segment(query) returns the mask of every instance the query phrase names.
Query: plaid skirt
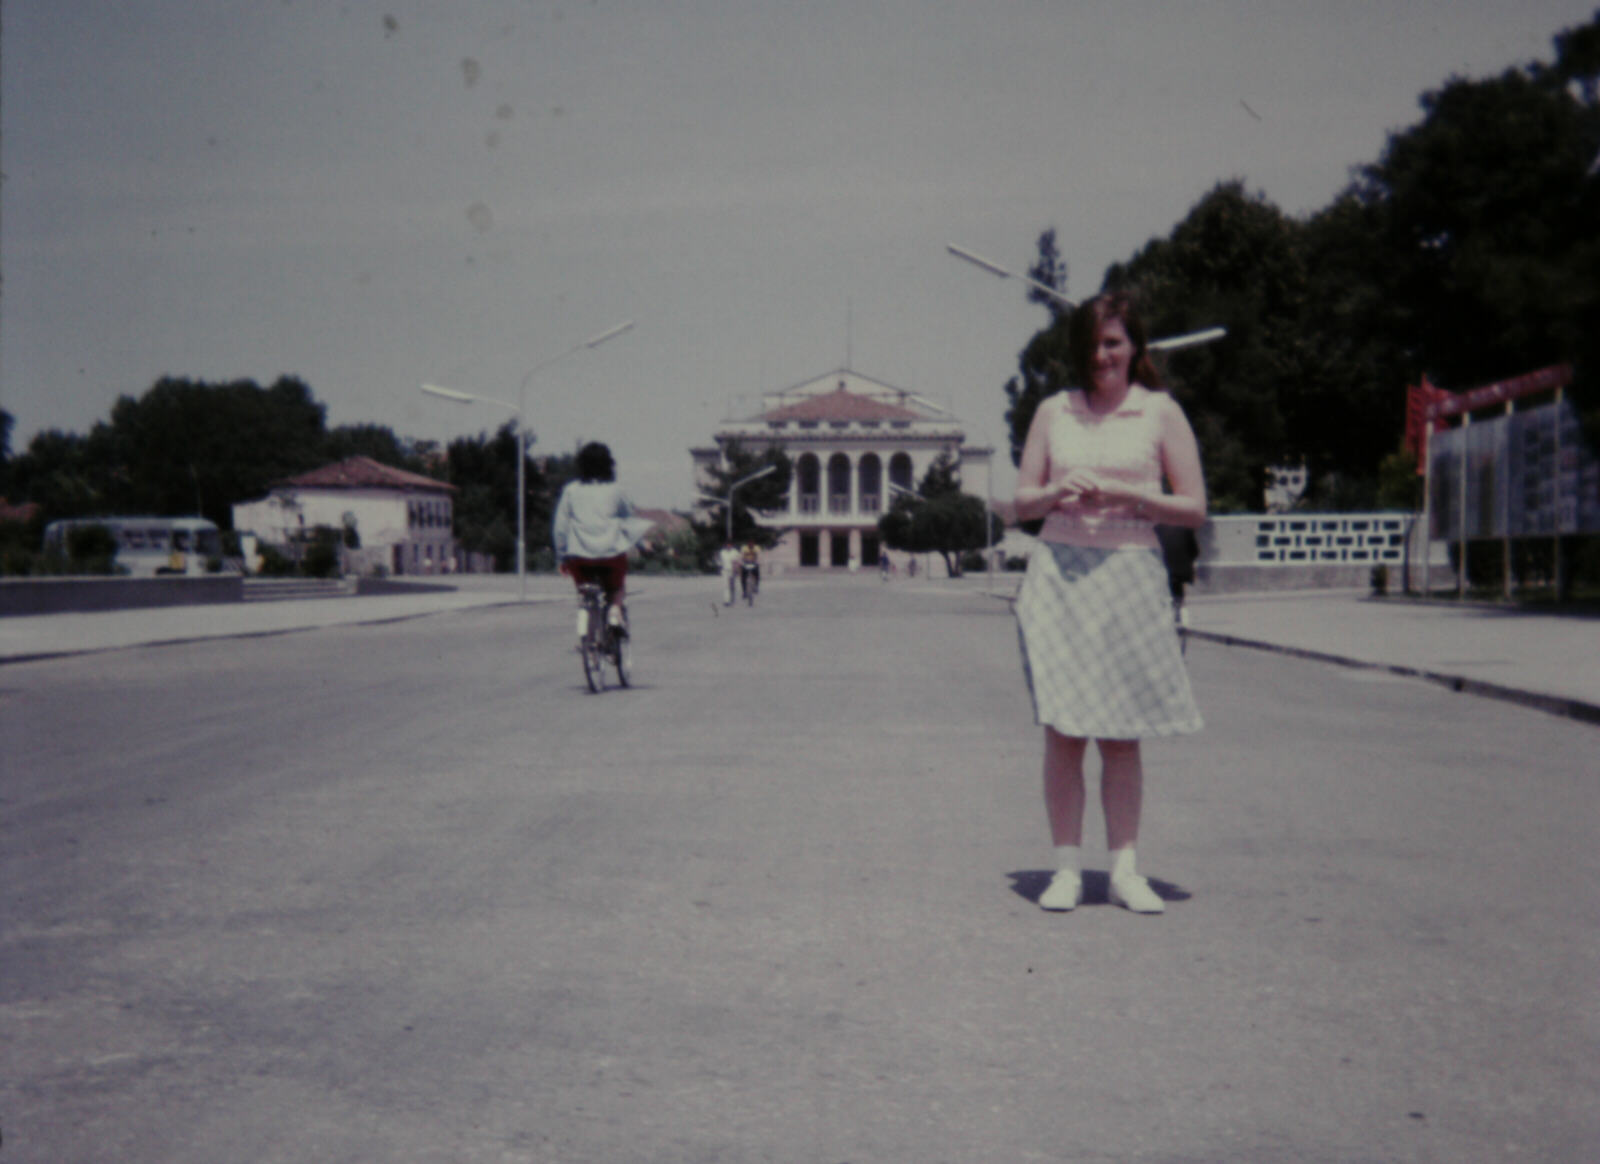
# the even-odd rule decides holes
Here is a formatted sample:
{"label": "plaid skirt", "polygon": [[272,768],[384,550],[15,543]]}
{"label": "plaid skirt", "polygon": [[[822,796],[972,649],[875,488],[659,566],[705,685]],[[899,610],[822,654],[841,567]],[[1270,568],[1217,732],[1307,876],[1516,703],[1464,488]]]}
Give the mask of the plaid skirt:
{"label": "plaid skirt", "polygon": [[1041,542],[1033,552],[1015,606],[1024,671],[1034,703],[1036,721],[1068,736],[1097,739],[1132,739],[1193,733],[1204,725],[1193,698],[1176,631],[1165,569],[1158,551],[1138,548],[1110,550]]}

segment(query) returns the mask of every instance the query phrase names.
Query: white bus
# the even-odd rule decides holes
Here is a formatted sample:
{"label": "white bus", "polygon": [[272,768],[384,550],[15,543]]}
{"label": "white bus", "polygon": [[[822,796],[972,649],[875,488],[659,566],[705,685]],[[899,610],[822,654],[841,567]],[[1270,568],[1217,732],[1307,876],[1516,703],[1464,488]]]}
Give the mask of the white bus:
{"label": "white bus", "polygon": [[107,528],[114,537],[117,549],[115,563],[122,571],[135,576],[151,576],[159,574],[204,574],[212,560],[222,558],[222,543],[219,528],[209,520],[196,517],[107,517],[59,520],[48,524],[45,530],[43,547],[46,553],[67,557],[69,532],[74,529],[98,525]]}

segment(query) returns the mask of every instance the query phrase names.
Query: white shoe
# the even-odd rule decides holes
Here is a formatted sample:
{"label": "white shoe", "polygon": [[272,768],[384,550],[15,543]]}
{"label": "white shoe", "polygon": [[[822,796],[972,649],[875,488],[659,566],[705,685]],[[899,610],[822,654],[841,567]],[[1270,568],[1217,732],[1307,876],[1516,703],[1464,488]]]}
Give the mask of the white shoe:
{"label": "white shoe", "polygon": [[1039,898],[1038,903],[1042,909],[1052,911],[1071,911],[1082,902],[1082,879],[1080,873],[1067,869],[1056,871],[1051,881]]}
{"label": "white shoe", "polygon": [[1111,904],[1120,905],[1132,912],[1144,914],[1163,914],[1165,907],[1164,901],[1154,892],[1146,878],[1135,873],[1114,878],[1109,882],[1108,897]]}

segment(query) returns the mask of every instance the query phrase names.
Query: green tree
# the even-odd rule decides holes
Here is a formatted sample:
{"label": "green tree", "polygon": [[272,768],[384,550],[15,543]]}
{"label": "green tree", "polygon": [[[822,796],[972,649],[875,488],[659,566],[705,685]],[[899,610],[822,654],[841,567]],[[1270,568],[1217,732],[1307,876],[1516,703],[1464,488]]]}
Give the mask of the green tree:
{"label": "green tree", "polygon": [[1170,389],[1189,416],[1199,441],[1213,508],[1222,512],[1260,509],[1266,466],[1302,456],[1317,461],[1319,433],[1291,428],[1285,401],[1309,388],[1319,371],[1314,354],[1302,331],[1309,291],[1297,225],[1259,193],[1249,193],[1239,181],[1222,182],[1201,198],[1166,239],[1152,241],[1126,264],[1113,265],[1105,275],[1107,288],[1139,292],[1152,338],[1221,325],[1229,330],[1225,341],[1182,350],[1157,359]]}
{"label": "green tree", "polygon": [[[1051,322],[1032,337],[1019,355],[1017,374],[1003,387],[1008,402],[1005,418],[1010,436],[1010,448],[1013,465],[1019,465],[1028,430],[1041,401],[1068,385],[1069,375],[1068,315],[1058,301],[1030,288],[1030,300],[1044,303],[1050,311]],[[1036,242],[1037,257],[1029,272],[1029,278],[1064,292],[1066,268],[1057,251],[1054,229],[1041,232]]]}
{"label": "green tree", "polygon": [[944,560],[950,577],[962,575],[962,554],[995,544],[1003,534],[1003,524],[989,509],[983,499],[961,492],[956,464],[949,454],[941,454],[925,473],[914,497],[898,492],[889,509],[878,521],[879,534],[888,548],[913,553],[938,552]]}
{"label": "green tree", "polygon": [[[518,434],[515,418],[504,422],[492,437],[486,434],[452,440],[446,451],[447,480],[458,488],[454,506],[454,532],[465,550],[493,555],[496,571],[515,570]],[[531,494],[535,473],[531,460],[524,467],[525,481]],[[526,542],[531,548],[535,543],[531,538]]]}
{"label": "green tree", "polygon": [[108,514],[110,487],[117,471],[107,456],[107,431],[104,425],[98,425],[90,437],[52,429],[37,433],[26,450],[9,464],[9,489],[14,490],[13,501],[30,501],[39,504],[43,520]]}
{"label": "green tree", "polygon": [[[1328,207],[1299,222],[1236,181],[1222,182],[1200,199],[1173,231],[1106,272],[1105,287],[1139,291],[1155,337],[1219,323],[1230,331],[1224,342],[1172,353],[1161,362],[1175,396],[1188,412],[1200,442],[1214,511],[1258,508],[1265,465],[1304,459],[1310,471],[1308,506],[1372,504],[1403,419],[1404,387],[1426,373],[1436,382],[1463,388],[1569,359],[1578,365],[1574,394],[1593,438],[1600,434],[1600,88],[1600,18],[1557,35],[1555,63],[1528,65],[1479,82],[1456,78],[1421,97],[1422,121],[1391,136],[1385,149]],[[1068,383],[1065,320],[1054,310],[1049,324],[1030,339],[1019,358],[1019,374],[1005,386],[1014,463],[1039,402]],[[1036,272],[1051,278],[1062,266],[1050,231],[1040,236]]]}
{"label": "green tree", "polygon": [[[724,447],[722,463],[707,470],[701,491],[705,496],[728,498],[732,485],[769,467],[775,471],[741,486],[733,496],[732,536],[736,545],[752,542],[765,550],[780,540],[787,529],[762,524],[756,515],[785,509],[792,478],[792,463],[780,444],[770,444],[758,450],[747,449],[735,440]],[[728,504],[707,503],[698,508],[691,521],[698,543],[701,569],[711,569],[728,533]]]}
{"label": "green tree", "polygon": [[338,462],[354,456],[365,456],[379,463],[422,475],[435,475],[443,469],[442,462],[431,455],[437,447],[430,441],[418,441],[401,438],[390,427],[372,423],[340,425],[327,432],[320,455],[322,463]]}
{"label": "green tree", "polygon": [[324,439],[324,406],[316,401],[304,381],[284,376],[265,389],[248,380],[217,384],[170,377],[160,380],[140,398],[121,397],[113,407],[109,427],[109,457],[119,473],[108,500],[116,511],[164,514],[199,514],[229,529],[233,504],[265,495],[274,482],[320,465]]}
{"label": "green tree", "polygon": [[1391,335],[1406,355],[1412,376],[1425,372],[1439,384],[1466,387],[1572,359],[1580,369],[1575,395],[1590,424],[1596,423],[1596,369],[1600,364],[1600,177],[1594,166],[1600,151],[1600,109],[1596,89],[1600,18],[1600,12],[1590,23],[1557,35],[1555,63],[1526,65],[1485,80],[1452,79],[1422,96],[1423,121],[1391,136],[1380,159],[1361,170],[1352,193],[1370,208],[1383,248],[1382,279]]}
{"label": "green tree", "polygon": [[[1223,511],[1259,508],[1265,466],[1297,453],[1278,399],[1284,385],[1304,385],[1317,370],[1309,345],[1297,334],[1308,289],[1296,226],[1259,194],[1249,194],[1239,182],[1225,182],[1201,198],[1167,239],[1154,239],[1125,264],[1115,264],[1105,273],[1104,289],[1137,291],[1153,338],[1221,324],[1230,330],[1226,342],[1178,351],[1159,361],[1168,385],[1189,414],[1201,446],[1214,508]],[[1073,383],[1067,314],[1053,311],[1049,324],[1032,337],[1019,358],[1019,375],[1005,385],[1013,462],[1018,464],[1028,428],[1041,400]],[[1048,231],[1039,238],[1041,273],[1061,268],[1052,254],[1053,235]],[[1307,430],[1307,441],[1319,439],[1315,429]]]}

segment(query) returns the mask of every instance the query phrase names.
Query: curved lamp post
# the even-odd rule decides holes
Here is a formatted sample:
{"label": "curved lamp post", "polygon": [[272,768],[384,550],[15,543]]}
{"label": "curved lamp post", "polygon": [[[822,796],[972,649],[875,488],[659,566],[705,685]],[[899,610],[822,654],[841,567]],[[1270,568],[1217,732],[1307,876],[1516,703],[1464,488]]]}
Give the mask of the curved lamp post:
{"label": "curved lamp post", "polygon": [[525,402],[526,389],[534,375],[553,364],[583,350],[595,348],[631,329],[634,325],[630,319],[535,365],[523,376],[519,389],[518,402],[514,405],[507,401],[428,383],[420,385],[422,393],[461,403],[487,403],[508,409],[517,415],[518,441],[517,472],[517,520],[516,549],[521,601],[527,598],[526,573],[525,478],[526,441]]}
{"label": "curved lamp post", "polygon": [[[1000,278],[1008,279],[1015,278],[1063,305],[1068,310],[1075,310],[1077,304],[1059,291],[1043,283],[1016,273],[954,244],[947,244],[946,248],[949,253]],[[1195,332],[1148,342],[1147,349],[1155,351],[1168,351],[1211,342],[1226,337],[1226,329],[1218,326]]]}
{"label": "curved lamp post", "polygon": [[727,505],[726,538],[728,542],[732,542],[733,500],[736,490],[745,484],[776,471],[780,466],[773,464],[734,482],[730,486],[726,498],[713,496],[708,494],[699,494],[704,500]]}

